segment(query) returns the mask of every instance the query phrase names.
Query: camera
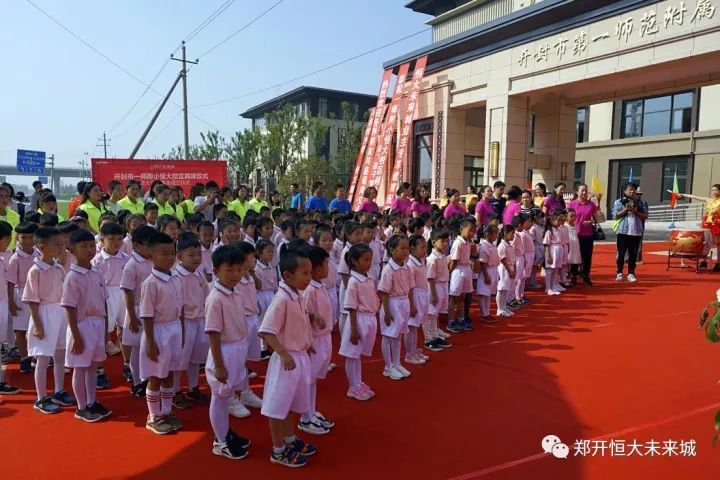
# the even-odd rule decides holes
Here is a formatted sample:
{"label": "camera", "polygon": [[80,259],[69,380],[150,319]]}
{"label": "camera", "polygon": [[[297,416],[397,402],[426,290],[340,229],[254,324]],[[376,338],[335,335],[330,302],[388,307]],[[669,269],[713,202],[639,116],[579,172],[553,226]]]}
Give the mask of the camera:
{"label": "camera", "polygon": [[630,197],[624,196],[621,200],[621,204],[626,208],[633,208],[635,207],[635,203],[634,199]]}

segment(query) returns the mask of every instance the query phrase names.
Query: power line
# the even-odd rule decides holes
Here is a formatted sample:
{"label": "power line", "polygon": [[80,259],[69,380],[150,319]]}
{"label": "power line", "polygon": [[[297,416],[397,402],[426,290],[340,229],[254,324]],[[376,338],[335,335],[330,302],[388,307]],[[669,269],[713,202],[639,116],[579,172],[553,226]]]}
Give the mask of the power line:
{"label": "power line", "polygon": [[226,0],[226,2],[219,7],[207,18],[191,32],[183,41],[188,42],[196,36],[204,29],[217,18],[228,8],[236,1],[234,0]]}
{"label": "power line", "polygon": [[383,45],[361,53],[351,57],[311,72],[286,81],[281,82],[265,88],[241,95],[213,102],[193,106],[193,108],[200,108],[212,106],[229,102],[241,99],[271,90],[284,85],[289,84],[331,69],[362,57],[378,51],[403,41],[431,30],[430,28],[427,28]]}
{"label": "power line", "polygon": [[244,25],[238,30],[233,33],[203,53],[197,58],[201,58],[213,51],[231,39],[238,34],[252,25],[268,13],[285,1],[286,0],[280,0]]}

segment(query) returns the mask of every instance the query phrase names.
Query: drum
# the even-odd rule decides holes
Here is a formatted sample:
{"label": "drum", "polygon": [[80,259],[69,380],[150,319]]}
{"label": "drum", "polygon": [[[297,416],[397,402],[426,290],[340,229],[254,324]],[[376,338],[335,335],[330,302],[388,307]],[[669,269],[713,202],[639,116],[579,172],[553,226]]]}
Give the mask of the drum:
{"label": "drum", "polygon": [[712,236],[709,230],[703,229],[673,229],[670,234],[670,244],[669,251],[671,255],[696,256],[706,256],[710,249],[712,244]]}

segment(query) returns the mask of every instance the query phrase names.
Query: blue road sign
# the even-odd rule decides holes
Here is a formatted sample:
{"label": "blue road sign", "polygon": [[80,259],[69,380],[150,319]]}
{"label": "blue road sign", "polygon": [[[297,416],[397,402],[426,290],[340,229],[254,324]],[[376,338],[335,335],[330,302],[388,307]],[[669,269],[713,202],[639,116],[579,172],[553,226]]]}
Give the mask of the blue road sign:
{"label": "blue road sign", "polygon": [[47,184],[48,182],[48,176],[38,176],[38,181],[39,181],[44,184]]}
{"label": "blue road sign", "polygon": [[20,173],[36,173],[41,174],[45,173],[45,165],[46,153],[39,151],[23,150],[17,149],[17,171]]}

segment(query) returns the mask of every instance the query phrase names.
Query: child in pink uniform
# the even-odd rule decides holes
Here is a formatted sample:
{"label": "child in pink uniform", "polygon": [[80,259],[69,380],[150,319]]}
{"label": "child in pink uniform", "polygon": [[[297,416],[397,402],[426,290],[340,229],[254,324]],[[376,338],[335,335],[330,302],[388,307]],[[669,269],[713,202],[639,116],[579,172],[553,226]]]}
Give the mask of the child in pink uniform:
{"label": "child in pink uniform", "polygon": [[498,271],[500,260],[496,243],[498,236],[498,228],[493,225],[485,225],[483,232],[483,237],[480,241],[478,248],[481,273],[478,278],[477,289],[481,314],[481,321],[488,323],[494,323],[496,320],[490,315],[490,309],[491,297],[497,294],[499,277]]}
{"label": "child in pink uniform", "polygon": [[[8,334],[12,330],[9,324],[8,303],[8,291],[6,286],[7,278],[6,260],[4,256],[0,256],[0,343],[4,342],[9,340]],[[0,251],[5,251],[12,240],[12,226],[8,223],[4,221],[0,221]],[[20,392],[20,388],[9,384],[5,382],[5,365],[0,365],[0,394],[14,395]]]}
{"label": "child in pink uniform", "polygon": [[129,256],[133,253],[132,233],[140,226],[146,224],[146,220],[144,216],[139,214],[134,214],[128,216],[125,220],[125,236],[122,242],[122,246],[120,250],[124,253]]}
{"label": "child in pink uniform", "polygon": [[61,303],[67,313],[68,323],[67,328],[65,365],[73,369],[72,383],[77,403],[75,418],[92,424],[109,416],[112,412],[96,400],[96,386],[97,370],[105,358],[106,318],[106,302],[108,295],[103,277],[91,264],[95,251],[94,237],[89,231],[77,230],[70,235],[69,246],[75,257],[75,261],[65,279]]}
{"label": "child in pink uniform", "polygon": [[[61,245],[60,233],[54,228],[42,227],[35,232],[35,242],[41,254],[27,273],[27,277],[22,295],[22,302],[28,305],[31,313],[28,329],[28,355],[36,357],[35,380],[37,399],[34,405],[34,409],[46,414],[59,412],[59,406],[70,406],[75,404],[75,399],[64,391],[65,332],[67,327],[67,318],[60,304],[62,293],[62,285],[65,275],[64,269],[53,260],[60,255]],[[51,358],[53,359],[54,385],[54,393],[51,397],[47,395],[47,371]]]}
{"label": "child in pink uniform", "polygon": [[577,212],[573,209],[568,209],[567,214],[566,227],[568,231],[569,242],[568,263],[568,268],[571,274],[571,283],[574,288],[577,284],[577,278],[579,274],[579,269],[582,262],[578,233],[578,228],[576,223],[577,217]]}
{"label": "child in pink uniform", "polygon": [[334,241],[331,227],[324,225],[319,225],[315,230],[313,234],[313,238],[315,245],[323,249],[328,255],[328,274],[321,280],[332,306],[332,312],[331,317],[327,319],[333,326],[337,324],[340,312],[337,286],[339,279],[337,269],[337,265],[332,255]]}
{"label": "child in pink uniform", "polygon": [[137,228],[133,234],[133,244],[134,250],[124,268],[120,286],[124,293],[126,314],[123,325],[122,335],[123,355],[125,361],[124,370],[124,376],[132,383],[131,394],[136,397],[141,398],[145,396],[146,384],[141,380],[139,367],[140,349],[140,341],[142,329],[142,321],[139,315],[139,306],[141,295],[141,288],[143,281],[151,275],[152,264],[149,260],[150,256],[148,245],[156,230],[150,226],[144,225]]}
{"label": "child in pink uniform", "polygon": [[563,236],[559,228],[562,224],[562,215],[559,211],[552,214],[547,225],[544,235],[543,243],[545,246],[545,266],[546,274],[545,278],[546,292],[549,295],[560,295],[564,289],[560,285],[559,272],[563,265],[564,248],[563,243]]}
{"label": "child in pink uniform", "polygon": [[244,265],[245,257],[236,247],[224,246],[213,252],[213,266],[216,279],[205,302],[205,331],[208,335],[210,348],[207,358],[205,372],[212,393],[209,414],[214,435],[213,446],[213,454],[232,459],[243,459],[248,453],[249,441],[236,435],[229,427],[229,399],[235,396],[235,391],[242,388],[247,382],[247,371],[245,365],[248,348],[243,293],[234,288],[246,272]]}
{"label": "child in pink uniform", "polygon": [[455,333],[471,329],[470,320],[464,318],[464,295],[473,291],[472,279],[471,254],[472,247],[470,242],[475,233],[475,224],[471,221],[465,220],[460,223],[460,233],[452,244],[450,255],[450,264],[449,268],[450,276],[448,320],[448,330]]}
{"label": "child in pink uniform", "polygon": [[514,291],[509,293],[510,299],[508,307],[517,309],[530,302],[524,298],[525,280],[525,249],[524,240],[525,232],[524,230],[527,218],[524,214],[518,214],[513,217],[512,224],[515,229],[515,237],[513,238],[512,245],[515,255],[515,271],[516,275],[515,280]]}
{"label": "child in pink uniform", "polygon": [[328,274],[329,255],[325,250],[317,246],[308,246],[305,250],[312,264],[312,279],[303,294],[308,314],[310,318],[313,336],[312,347],[314,352],[310,356],[311,381],[310,390],[310,404],[308,410],[302,413],[298,429],[311,434],[322,435],[329,433],[330,429],[335,425],[333,421],[327,418],[317,410],[317,381],[326,377],[332,353],[332,345],[331,332],[333,328],[333,305],[324,286],[321,282]]}
{"label": "child in pink uniform", "polygon": [[395,235],[387,241],[387,248],[390,259],[383,269],[378,287],[382,303],[382,308],[380,314],[380,326],[382,337],[381,347],[385,364],[383,375],[393,380],[399,380],[410,377],[410,373],[400,362],[401,336],[407,334],[409,318],[417,314],[413,297],[410,292],[415,286],[414,276],[406,264],[409,254],[409,243],[407,237],[399,235]]}
{"label": "child in pink uniform", "polygon": [[[179,277],[182,287],[182,297],[184,301],[184,339],[179,370],[173,371],[173,387],[174,391],[173,404],[176,408],[182,409],[190,406],[188,399],[201,403],[208,403],[210,398],[198,389],[200,365],[206,361],[208,352],[208,339],[204,333],[205,317],[205,301],[209,291],[208,283],[200,269],[202,262],[201,246],[197,236],[190,232],[182,232],[179,237],[177,244],[177,256],[179,261],[174,268],[174,273]],[[188,379],[188,392],[186,397],[183,393],[180,382],[181,371],[186,371]]]}
{"label": "child in pink uniform", "polygon": [[171,373],[180,370],[181,364],[183,333],[181,314],[185,303],[181,281],[172,271],[176,258],[176,250],[172,238],[158,231],[151,238],[148,244],[153,265],[151,275],[142,283],[139,313],[143,326],[140,344],[140,375],[143,380],[147,380],[146,397],[149,412],[146,422],[146,429],[161,436],[181,429],[183,425],[172,412],[173,388],[173,377]]}
{"label": "child in pink uniform", "polygon": [[277,270],[270,265],[274,252],[275,247],[272,243],[266,240],[259,240],[256,246],[256,253],[257,261],[255,269],[255,274],[260,281],[260,288],[258,289],[257,296],[260,309],[259,317],[261,321],[264,317],[265,313],[278,289],[278,285]]}
{"label": "child in pink uniform", "polygon": [[449,271],[448,261],[446,253],[449,241],[449,231],[437,228],[432,231],[430,243],[432,250],[426,260],[426,272],[429,285],[430,296],[427,320],[423,325],[423,329],[425,340],[425,347],[433,351],[441,351],[452,346],[446,340],[450,335],[438,327],[438,315],[447,313],[449,297],[448,293]]}
{"label": "child in pink uniform", "polygon": [[35,258],[41,254],[34,248],[35,242],[34,235],[38,228],[36,224],[24,222],[15,227],[16,237],[17,242],[15,252],[10,258],[7,264],[7,284],[9,311],[15,335],[15,343],[21,356],[20,365],[20,373],[31,373],[31,359],[28,355],[28,343],[26,334],[30,318],[30,309],[21,301],[28,272],[33,265]]}
{"label": "child in pink uniform", "polygon": [[204,220],[198,227],[198,234],[201,247],[202,263],[201,270],[208,282],[212,280],[213,269],[211,256],[212,254],[212,246],[214,238],[214,227],[212,223]]}
{"label": "child in pink uniform", "polygon": [[424,364],[429,360],[428,356],[424,355],[417,345],[417,337],[418,329],[425,323],[427,318],[430,293],[430,289],[428,280],[426,276],[426,266],[425,262],[427,253],[427,244],[425,238],[421,235],[412,235],[409,240],[410,255],[407,263],[414,279],[414,286],[411,291],[412,296],[416,307],[416,315],[410,317],[408,324],[408,332],[405,336],[406,355],[404,360],[408,363],[421,365]]}
{"label": "child in pink uniform", "polygon": [[312,267],[311,261],[305,253],[295,250],[285,249],[280,258],[279,266],[283,279],[259,329],[259,333],[274,352],[269,360],[264,389],[265,396],[261,413],[268,418],[273,447],[270,461],[286,466],[297,467],[306,465],[308,461],[307,457],[317,452],[317,447],[306,443],[295,435],[295,424],[290,412],[302,413],[307,412],[310,407],[310,393],[311,375],[310,360],[307,352],[312,343],[312,333],[309,318],[300,292],[307,288],[311,279]]}
{"label": "child in pink uniform", "polygon": [[338,295],[340,308],[339,328],[340,332],[344,331],[345,323],[348,314],[346,309],[343,308],[345,304],[344,299],[351,271],[350,265],[347,262],[347,254],[353,246],[360,243],[362,237],[363,227],[357,222],[353,221],[349,221],[344,224],[343,229],[346,241],[340,256],[340,261],[338,267],[338,273],[341,278]]}
{"label": "child in pink uniform", "polygon": [[498,289],[496,297],[497,311],[497,315],[503,317],[510,317],[515,314],[508,309],[508,298],[513,294],[516,277],[516,259],[515,250],[512,245],[515,235],[515,228],[511,225],[503,225],[498,238],[498,252],[500,263],[498,268],[499,276]]}

